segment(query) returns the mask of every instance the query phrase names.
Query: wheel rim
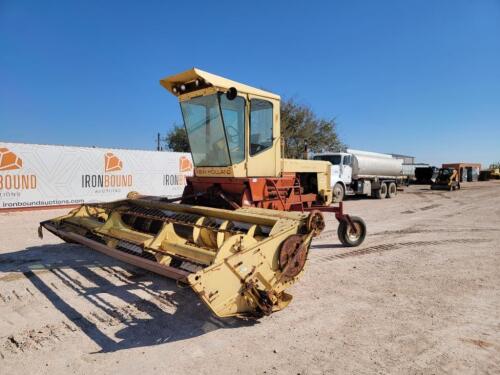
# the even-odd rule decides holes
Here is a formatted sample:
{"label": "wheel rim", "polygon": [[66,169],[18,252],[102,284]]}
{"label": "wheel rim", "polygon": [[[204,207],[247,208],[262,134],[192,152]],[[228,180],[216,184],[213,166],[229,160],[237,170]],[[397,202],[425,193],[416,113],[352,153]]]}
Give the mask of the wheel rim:
{"label": "wheel rim", "polygon": [[357,241],[361,236],[362,232],[362,228],[360,224],[356,222],[352,223],[354,224],[355,230],[354,230],[353,226],[349,224],[347,228],[347,232],[346,234],[349,241]]}
{"label": "wheel rim", "polygon": [[338,185],[334,187],[334,195],[336,198],[340,198],[342,195],[343,190],[341,186]]}

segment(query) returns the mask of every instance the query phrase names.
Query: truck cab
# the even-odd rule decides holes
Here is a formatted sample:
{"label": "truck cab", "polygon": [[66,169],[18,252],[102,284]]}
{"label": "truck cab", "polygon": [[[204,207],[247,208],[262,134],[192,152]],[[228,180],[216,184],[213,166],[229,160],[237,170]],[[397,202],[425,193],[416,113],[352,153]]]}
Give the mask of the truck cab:
{"label": "truck cab", "polygon": [[342,201],[352,181],[352,169],[353,155],[349,153],[339,152],[337,153],[318,153],[313,156],[313,160],[319,160],[328,161],[332,164],[331,169],[331,184],[335,201]]}

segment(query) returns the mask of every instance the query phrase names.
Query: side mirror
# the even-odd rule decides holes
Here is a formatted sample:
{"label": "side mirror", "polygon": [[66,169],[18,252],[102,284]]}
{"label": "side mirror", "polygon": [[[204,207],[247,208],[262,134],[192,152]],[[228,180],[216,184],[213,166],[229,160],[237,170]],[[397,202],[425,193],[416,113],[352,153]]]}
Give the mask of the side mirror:
{"label": "side mirror", "polygon": [[231,101],[235,99],[236,98],[238,93],[236,88],[235,87],[230,87],[226,93],[226,98]]}

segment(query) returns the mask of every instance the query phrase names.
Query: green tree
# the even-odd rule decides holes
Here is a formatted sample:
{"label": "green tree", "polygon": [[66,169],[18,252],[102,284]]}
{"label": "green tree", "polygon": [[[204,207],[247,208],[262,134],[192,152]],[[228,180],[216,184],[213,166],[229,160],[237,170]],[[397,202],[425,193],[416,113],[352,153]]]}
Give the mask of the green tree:
{"label": "green tree", "polygon": [[[346,147],[340,140],[337,133],[335,119],[326,119],[318,118],[309,106],[297,103],[292,99],[282,100],[281,107],[281,132],[282,138],[285,144],[285,153],[284,157],[291,158],[304,158],[304,152],[306,143],[310,152],[330,151],[335,152],[344,151]],[[183,126],[175,125],[167,135],[164,140],[169,150],[180,152],[190,152],[189,144],[187,134]]]}
{"label": "green tree", "polygon": [[188,140],[187,133],[184,126],[176,125],[174,123],[172,130],[168,133],[164,140],[168,149],[175,152],[190,152],[190,148]]}
{"label": "green tree", "polygon": [[337,125],[335,119],[326,119],[318,118],[309,106],[295,102],[293,99],[282,100],[281,107],[281,134],[285,144],[285,153],[284,157],[297,159],[304,158],[305,154],[304,150],[307,143],[308,151],[313,152],[331,151],[336,152],[344,151],[346,147],[339,138],[336,129]]}

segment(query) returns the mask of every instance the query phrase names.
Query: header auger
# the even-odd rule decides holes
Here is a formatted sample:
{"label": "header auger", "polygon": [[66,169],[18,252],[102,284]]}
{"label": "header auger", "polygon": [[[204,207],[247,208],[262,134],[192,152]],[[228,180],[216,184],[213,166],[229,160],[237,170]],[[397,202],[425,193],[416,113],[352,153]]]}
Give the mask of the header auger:
{"label": "header auger", "polygon": [[179,98],[195,167],[193,177],[189,177],[180,203],[174,203],[175,199],[128,194],[128,199],[109,203],[85,204],[63,216],[40,223],[40,237],[44,228],[68,242],[78,243],[153,272],[187,283],[219,317],[247,315],[263,316],[286,307],[292,297],[284,291],[297,280],[303,272],[312,238],[320,234],[326,225],[321,211],[333,212],[340,223],[338,230],[340,241],[347,246],[357,246],[364,240],[366,229],[363,220],[344,214],[342,203],[332,207],[331,164],[325,161],[283,159],[281,155],[280,120],[280,96],[195,69],[161,80],[161,84]]}
{"label": "header auger", "polygon": [[187,283],[211,309],[219,317],[242,315],[262,316],[281,309],[288,305],[292,297],[283,291],[298,279],[303,271],[312,238],[318,231],[318,221],[308,219],[315,213],[285,212],[255,208],[241,208],[233,211],[164,202],[161,198],[136,196],[136,198],[108,203],[83,205],[66,215],[40,223],[40,234],[44,228],[68,242],[81,244],[108,255],[167,277]]}

